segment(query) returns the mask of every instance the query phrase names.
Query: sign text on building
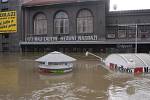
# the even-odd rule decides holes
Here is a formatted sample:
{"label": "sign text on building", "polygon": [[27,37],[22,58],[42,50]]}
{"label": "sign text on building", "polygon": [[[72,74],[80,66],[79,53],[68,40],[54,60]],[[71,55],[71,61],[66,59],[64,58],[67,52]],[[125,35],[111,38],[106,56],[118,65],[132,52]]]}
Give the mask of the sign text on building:
{"label": "sign text on building", "polygon": [[97,35],[89,35],[87,36],[66,36],[52,37],[46,37],[32,36],[26,37],[26,40],[25,38],[26,42],[46,42],[61,41],[97,41],[98,39]]}
{"label": "sign text on building", "polygon": [[0,33],[12,33],[17,32],[17,18],[16,11],[7,11],[5,12],[0,12]]}

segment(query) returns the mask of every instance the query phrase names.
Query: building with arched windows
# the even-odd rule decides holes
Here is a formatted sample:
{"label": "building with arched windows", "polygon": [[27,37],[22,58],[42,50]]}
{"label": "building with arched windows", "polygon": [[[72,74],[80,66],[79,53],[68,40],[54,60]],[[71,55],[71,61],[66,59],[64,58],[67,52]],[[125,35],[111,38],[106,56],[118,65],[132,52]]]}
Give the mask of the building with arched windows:
{"label": "building with arched windows", "polygon": [[98,51],[102,48],[98,46],[98,41],[103,40],[105,40],[106,15],[108,11],[109,0],[60,0],[56,1],[52,0],[45,0],[43,1],[33,0],[31,1],[23,4],[23,24],[25,30],[23,32],[22,39],[23,39],[20,43],[20,45],[23,51],[52,51],[54,50],[72,52],[80,52],[88,50],[93,50]]}
{"label": "building with arched windows", "polygon": [[[18,31],[14,34],[12,34],[10,40],[14,40],[9,43],[8,47],[14,50],[31,51],[41,51],[39,52],[48,51],[54,51],[54,50],[66,52],[82,52],[86,51],[101,52],[134,52],[136,48],[140,52],[150,52],[150,10],[142,10],[120,11],[109,11],[109,4],[110,0],[20,0],[25,2],[18,3],[20,6],[16,6],[18,18],[17,23],[17,27]],[[0,49],[2,46],[0,41],[0,43]],[[18,0],[13,1],[20,2]]]}
{"label": "building with arched windows", "polygon": [[150,34],[150,10],[125,11],[109,12],[109,0],[44,0],[43,2],[38,0],[33,0],[23,4],[23,25],[25,30],[23,31],[22,40],[20,44],[22,51],[52,51],[54,50],[72,52],[83,52],[87,50],[89,51],[102,52],[134,52],[136,47],[137,50],[138,48],[138,52],[150,52],[149,40]]}

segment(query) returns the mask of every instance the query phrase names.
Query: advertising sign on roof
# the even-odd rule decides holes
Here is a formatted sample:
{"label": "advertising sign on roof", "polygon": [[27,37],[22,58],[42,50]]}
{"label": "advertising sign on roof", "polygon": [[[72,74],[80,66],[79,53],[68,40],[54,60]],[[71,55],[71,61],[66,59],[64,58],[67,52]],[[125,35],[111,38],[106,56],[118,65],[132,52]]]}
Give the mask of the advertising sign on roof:
{"label": "advertising sign on roof", "polygon": [[0,12],[0,33],[13,33],[17,32],[17,16],[16,11],[6,11],[4,12]]}

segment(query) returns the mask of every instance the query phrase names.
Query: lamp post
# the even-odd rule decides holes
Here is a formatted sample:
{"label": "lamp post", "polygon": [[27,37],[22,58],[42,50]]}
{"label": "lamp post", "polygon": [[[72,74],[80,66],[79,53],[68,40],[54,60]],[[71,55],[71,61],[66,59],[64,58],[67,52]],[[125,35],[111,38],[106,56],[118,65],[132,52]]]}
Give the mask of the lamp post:
{"label": "lamp post", "polygon": [[138,28],[136,23],[136,28],[135,41],[135,53],[137,53],[138,42],[137,44],[138,40],[137,37],[138,39],[138,31],[137,27]]}
{"label": "lamp post", "polygon": [[99,60],[103,62],[104,61],[103,58],[92,53],[87,51],[85,54],[86,56],[90,55],[94,56],[99,59],[101,59]]}

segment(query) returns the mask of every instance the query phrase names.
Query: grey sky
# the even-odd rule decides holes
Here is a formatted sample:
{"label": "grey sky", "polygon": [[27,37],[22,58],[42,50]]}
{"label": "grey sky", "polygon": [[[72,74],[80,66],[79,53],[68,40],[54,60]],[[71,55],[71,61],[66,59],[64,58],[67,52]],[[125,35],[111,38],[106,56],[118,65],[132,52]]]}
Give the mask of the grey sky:
{"label": "grey sky", "polygon": [[114,10],[113,7],[113,5],[117,5],[117,10],[130,10],[145,9],[150,9],[150,0],[110,0],[110,9],[111,11]]}

